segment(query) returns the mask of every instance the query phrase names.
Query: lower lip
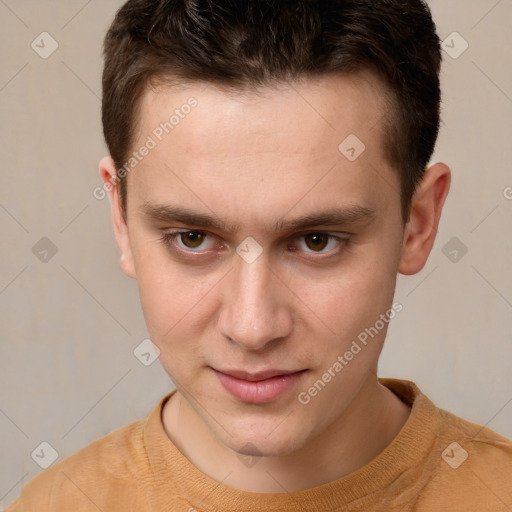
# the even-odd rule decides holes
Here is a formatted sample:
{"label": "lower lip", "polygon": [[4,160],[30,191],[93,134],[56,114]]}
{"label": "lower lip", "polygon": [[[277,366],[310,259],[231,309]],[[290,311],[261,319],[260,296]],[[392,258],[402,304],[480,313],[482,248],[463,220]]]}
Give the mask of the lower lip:
{"label": "lower lip", "polygon": [[277,376],[267,379],[259,381],[249,381],[233,377],[215,370],[216,374],[224,388],[235,398],[241,402],[253,404],[262,404],[271,402],[277,399],[293,386],[301,377],[304,371],[297,372],[292,374]]}

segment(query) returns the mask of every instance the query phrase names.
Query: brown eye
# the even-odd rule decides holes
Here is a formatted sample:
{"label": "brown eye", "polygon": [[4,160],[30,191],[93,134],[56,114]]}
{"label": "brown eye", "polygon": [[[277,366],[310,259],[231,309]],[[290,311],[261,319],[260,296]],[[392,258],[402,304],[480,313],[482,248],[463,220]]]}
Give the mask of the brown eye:
{"label": "brown eye", "polygon": [[185,247],[190,248],[196,248],[202,245],[204,241],[205,236],[203,233],[195,232],[186,232],[180,233],[180,238]]}
{"label": "brown eye", "polygon": [[304,239],[306,244],[308,248],[314,251],[322,251],[328,244],[330,238],[331,238],[328,234],[318,233],[314,233],[305,235]]}

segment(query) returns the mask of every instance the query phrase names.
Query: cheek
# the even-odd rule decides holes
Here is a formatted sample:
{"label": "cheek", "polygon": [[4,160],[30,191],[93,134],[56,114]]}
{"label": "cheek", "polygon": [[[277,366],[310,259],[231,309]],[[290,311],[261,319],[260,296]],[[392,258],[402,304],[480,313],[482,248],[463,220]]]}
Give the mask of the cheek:
{"label": "cheek", "polygon": [[212,275],[199,277],[170,258],[166,251],[157,241],[143,239],[139,240],[135,239],[134,248],[134,255],[140,299],[145,320],[152,339],[157,345],[164,345],[179,337],[184,330],[193,331],[199,320],[205,316],[201,314],[205,302],[203,299],[214,284]]}
{"label": "cheek", "polygon": [[363,265],[361,260],[358,265],[339,270],[336,274],[332,274],[321,279],[310,279],[304,278],[296,282],[294,289],[302,291],[298,295],[302,302],[306,305],[305,312],[310,311],[319,327],[329,332],[338,340],[340,336],[345,340],[355,335],[367,326],[373,324],[377,318],[389,308],[393,298],[396,281],[396,273],[390,268],[385,266],[385,262],[369,262]]}
{"label": "cheek", "polygon": [[208,282],[191,279],[176,269],[163,272],[158,272],[154,269],[143,273],[139,277],[139,290],[144,316],[150,332],[157,342],[165,343],[185,331],[194,332],[205,317],[204,309],[207,303],[204,299],[209,290]]}
{"label": "cheek", "polygon": [[202,334],[209,316],[205,310],[206,302],[201,298],[208,292],[195,280],[190,280],[185,276],[174,266],[169,265],[164,271],[155,266],[148,266],[138,279],[140,296],[144,318],[151,339],[160,351],[159,357],[160,363],[176,385],[189,381],[193,377],[192,373],[194,366],[191,362],[200,360],[202,355],[201,344]]}

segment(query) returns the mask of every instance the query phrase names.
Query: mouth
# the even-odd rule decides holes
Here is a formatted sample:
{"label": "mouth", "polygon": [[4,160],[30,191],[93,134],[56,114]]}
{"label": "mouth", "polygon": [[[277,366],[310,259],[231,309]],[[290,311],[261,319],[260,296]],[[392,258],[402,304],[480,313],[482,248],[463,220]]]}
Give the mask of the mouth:
{"label": "mouth", "polygon": [[229,392],[237,401],[250,404],[262,404],[271,402],[276,400],[297,384],[307,370],[291,370],[271,369],[259,372],[252,373],[238,370],[217,370],[212,368],[225,390]]}

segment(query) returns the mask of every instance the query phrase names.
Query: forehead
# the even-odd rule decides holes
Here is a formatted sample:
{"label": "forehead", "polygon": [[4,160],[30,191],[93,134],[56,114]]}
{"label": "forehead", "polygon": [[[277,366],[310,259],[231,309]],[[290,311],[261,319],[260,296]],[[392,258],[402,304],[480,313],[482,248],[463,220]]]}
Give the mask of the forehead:
{"label": "forehead", "polygon": [[[326,145],[352,133],[372,147],[377,143],[382,150],[384,121],[391,111],[388,91],[375,74],[367,70],[352,74],[329,75],[290,82],[278,82],[269,87],[249,88],[237,88],[198,82],[185,83],[168,86],[147,87],[140,100],[137,139],[143,138],[170,119],[173,112],[181,115],[173,129],[172,137],[174,147],[190,151],[197,155],[214,152],[235,157],[260,150],[266,151],[285,150],[302,153],[311,149],[324,150]],[[181,110],[188,111],[185,107],[192,96],[198,104],[189,117],[193,120],[184,121]]]}
{"label": "forehead", "polygon": [[[263,209],[272,207],[274,211],[268,211],[269,218],[286,212],[287,205],[295,203],[302,197],[299,209],[310,211],[321,196],[333,206],[340,200],[347,204],[360,204],[374,207],[380,203],[385,208],[389,186],[377,179],[375,172],[388,174],[387,183],[397,179],[384,161],[382,120],[388,111],[387,95],[382,85],[369,71],[355,75],[338,75],[281,84],[256,90],[234,90],[212,84],[192,83],[147,89],[141,99],[136,147],[142,146],[149,136],[156,141],[154,147],[129,177],[128,194],[133,184],[139,204],[146,201],[184,203],[190,200],[203,210],[205,202],[197,199],[207,197],[216,211],[222,211],[234,218],[242,212],[250,212],[263,221]],[[354,159],[348,158],[363,150],[362,154]]]}

